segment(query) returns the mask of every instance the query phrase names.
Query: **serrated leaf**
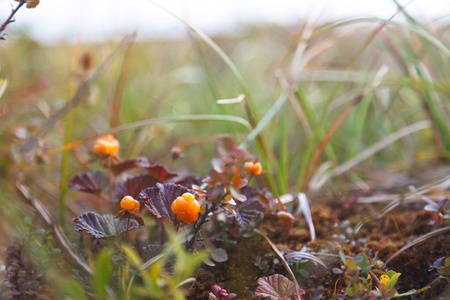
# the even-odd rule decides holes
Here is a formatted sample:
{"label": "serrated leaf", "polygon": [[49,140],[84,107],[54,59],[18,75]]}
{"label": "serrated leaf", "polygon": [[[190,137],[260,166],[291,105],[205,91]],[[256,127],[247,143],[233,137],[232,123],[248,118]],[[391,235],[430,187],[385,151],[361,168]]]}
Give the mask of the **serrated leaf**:
{"label": "serrated leaf", "polygon": [[238,223],[242,227],[247,227],[254,218],[259,217],[264,215],[265,210],[261,203],[261,201],[257,199],[251,199],[241,203],[239,203],[236,205],[229,205],[234,211],[234,213],[228,210],[225,211],[229,217],[235,217]]}
{"label": "serrated leaf", "polygon": [[[276,300],[283,299],[290,296],[295,295],[296,291],[295,284],[287,278],[280,274],[277,274],[258,279],[258,286],[255,291],[255,294],[261,297],[270,297],[271,300]],[[302,288],[299,293],[304,294],[305,292]]]}
{"label": "serrated leaf", "polygon": [[212,259],[217,262],[224,262],[228,260],[228,256],[226,251],[225,250],[221,248],[217,248],[217,249],[210,250],[211,256]]}
{"label": "serrated leaf", "polygon": [[158,181],[153,177],[147,174],[140,174],[135,176],[134,176],[127,179],[123,182],[118,185],[116,189],[116,196],[114,200],[117,202],[121,201],[122,198],[126,196],[131,196],[135,199],[139,199],[140,192],[147,188],[155,186]]}
{"label": "serrated leaf", "polygon": [[[127,220],[114,219],[114,216],[108,214],[102,215],[97,214],[93,212],[88,212],[72,220],[77,223],[74,229],[76,231],[85,231],[96,238],[117,238],[126,231],[127,225]],[[131,219],[130,221],[129,230],[136,228],[139,226],[137,222]]]}
{"label": "serrated leaf", "polygon": [[76,191],[80,191],[88,193],[97,194],[101,192],[108,184],[108,178],[103,172],[99,171],[93,172],[83,172],[76,175],[73,178],[69,180],[68,185],[72,190]]}
{"label": "serrated leaf", "polygon": [[157,183],[155,187],[148,188],[142,191],[139,196],[144,202],[145,205],[153,215],[155,215],[158,219],[165,218],[173,223],[177,222],[176,221],[176,215],[172,212],[171,207],[172,202],[178,197],[187,192],[194,193],[193,191],[183,186],[170,183],[166,184]]}
{"label": "serrated leaf", "polygon": [[142,248],[142,256],[144,261],[147,261],[157,256],[162,253],[162,252],[165,248],[166,247],[162,245],[150,244]]}

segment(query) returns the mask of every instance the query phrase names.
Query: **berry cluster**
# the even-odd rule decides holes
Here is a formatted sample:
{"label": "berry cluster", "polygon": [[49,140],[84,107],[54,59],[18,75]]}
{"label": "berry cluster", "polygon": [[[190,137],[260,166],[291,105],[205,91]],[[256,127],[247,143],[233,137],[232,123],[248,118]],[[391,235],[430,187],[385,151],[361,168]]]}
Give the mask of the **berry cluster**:
{"label": "berry cluster", "polygon": [[190,223],[197,221],[199,216],[198,214],[200,210],[200,205],[198,201],[194,197],[191,193],[184,193],[181,197],[177,197],[177,199],[171,203],[171,209],[176,215],[179,220],[184,221]]}
{"label": "berry cluster", "polygon": [[93,147],[93,153],[95,154],[107,156],[105,155],[112,155],[116,156],[118,153],[119,148],[119,144],[118,140],[113,137],[113,136],[109,134],[99,138],[94,142]]}
{"label": "berry cluster", "polygon": [[140,203],[132,197],[130,196],[126,196],[121,200],[120,205],[123,210],[134,211],[138,213],[139,213]]}

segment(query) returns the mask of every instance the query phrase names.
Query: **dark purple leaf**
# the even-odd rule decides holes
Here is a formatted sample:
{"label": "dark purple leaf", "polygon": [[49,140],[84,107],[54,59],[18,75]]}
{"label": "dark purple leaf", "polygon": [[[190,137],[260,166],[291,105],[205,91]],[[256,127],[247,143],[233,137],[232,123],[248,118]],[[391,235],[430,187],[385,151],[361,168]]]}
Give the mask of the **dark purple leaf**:
{"label": "dark purple leaf", "polygon": [[[255,294],[261,297],[270,297],[271,300],[276,300],[283,299],[296,294],[295,284],[287,278],[280,274],[277,274],[258,279],[258,286],[255,292]],[[302,288],[299,293],[304,294],[305,292]]]}
{"label": "dark purple leaf", "polygon": [[218,249],[214,249],[210,250],[211,256],[212,259],[217,262],[224,262],[228,260],[228,256],[226,251],[225,250],[221,248],[216,248]]}
{"label": "dark purple leaf", "polygon": [[116,174],[119,174],[131,169],[140,167],[142,165],[149,165],[148,159],[145,157],[136,157],[138,158],[134,159],[122,161],[118,163],[111,166],[112,171]]}
{"label": "dark purple leaf", "polygon": [[118,185],[116,189],[116,196],[114,200],[117,202],[122,200],[121,199],[126,196],[131,196],[136,199],[138,199],[141,191],[147,188],[155,186],[158,181],[153,177],[147,174],[141,174],[134,176],[127,179],[123,182]]}
{"label": "dark purple leaf", "polygon": [[[106,214],[102,216],[93,212],[88,212],[72,220],[77,223],[74,229],[76,231],[85,231],[96,238],[105,238],[118,237],[127,230],[127,220],[123,220],[115,219],[113,215]],[[130,230],[139,227],[138,223],[134,220],[131,219],[129,227]]]}
{"label": "dark purple leaf", "polygon": [[149,244],[149,245],[142,248],[142,257],[144,261],[147,261],[155,257],[161,253],[164,249],[165,247],[162,245]]}
{"label": "dark purple leaf", "polygon": [[76,175],[73,178],[69,180],[68,185],[72,190],[76,191],[80,191],[88,193],[97,194],[101,192],[108,184],[108,178],[103,172],[99,171],[93,172],[83,172]]}
{"label": "dark purple leaf", "polygon": [[161,182],[165,182],[173,178],[178,177],[178,174],[176,173],[169,172],[164,166],[159,164],[155,165],[150,164],[146,157],[140,157],[130,160],[126,160],[112,166],[113,173],[119,174],[127,170],[134,168],[142,168],[147,170],[151,176],[153,176],[157,181]]}
{"label": "dark purple leaf", "polygon": [[235,214],[229,210],[226,210],[227,215],[230,217],[235,217],[241,227],[247,227],[254,218],[264,215],[265,210],[261,203],[261,201],[257,199],[251,199],[241,203],[239,203],[236,205],[229,205],[234,210]]}
{"label": "dark purple leaf", "polygon": [[171,207],[172,202],[178,197],[187,192],[194,193],[193,191],[183,186],[170,183],[166,184],[156,183],[155,187],[148,188],[142,191],[139,196],[144,202],[145,206],[158,218],[165,218],[173,223],[177,222],[176,221],[176,215],[172,212]]}

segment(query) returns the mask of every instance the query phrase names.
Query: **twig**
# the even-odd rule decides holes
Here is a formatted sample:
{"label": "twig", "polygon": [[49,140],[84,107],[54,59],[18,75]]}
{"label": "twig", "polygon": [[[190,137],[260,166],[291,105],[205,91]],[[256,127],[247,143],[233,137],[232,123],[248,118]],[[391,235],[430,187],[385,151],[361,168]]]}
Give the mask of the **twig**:
{"label": "twig", "polygon": [[208,215],[216,209],[217,204],[214,203],[210,205],[212,206],[206,206],[205,212],[195,224],[194,223],[193,235],[190,239],[186,241],[185,248],[188,252],[192,252],[193,248],[194,250],[194,245],[197,240],[197,237],[199,232],[201,228],[204,223],[208,222]]}
{"label": "twig", "polygon": [[[14,16],[17,12],[26,2],[26,0],[22,0],[15,9],[13,9],[10,15],[5,21],[0,28],[0,33],[6,29],[7,25],[14,22],[13,18]],[[0,39],[5,39],[2,37],[0,37]]]}

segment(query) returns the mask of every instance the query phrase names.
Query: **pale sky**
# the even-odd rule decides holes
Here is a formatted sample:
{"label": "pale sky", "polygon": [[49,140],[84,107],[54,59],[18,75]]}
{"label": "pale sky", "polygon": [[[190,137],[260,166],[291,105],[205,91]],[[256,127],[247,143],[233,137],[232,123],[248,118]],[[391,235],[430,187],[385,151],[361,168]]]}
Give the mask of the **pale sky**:
{"label": "pale sky", "polygon": [[[181,23],[148,0],[42,0],[36,9],[21,9],[16,16],[16,22],[11,24],[7,29],[26,28],[34,38],[47,43],[52,43],[63,40],[68,41],[75,41],[78,37],[83,42],[112,39],[120,39],[126,34],[138,29],[139,37],[156,36],[163,37],[183,34],[185,27]],[[268,23],[291,24],[300,24],[305,18],[338,19],[348,17],[372,17],[389,18],[396,10],[393,0],[255,0],[161,0],[157,2],[208,34],[223,32],[235,32],[245,24],[252,23],[264,24]],[[410,1],[398,0],[403,5],[410,3],[406,8],[410,14],[424,22],[430,22],[442,17],[450,22],[450,0],[416,0]],[[0,0],[0,22],[3,23],[11,10],[11,4],[15,7],[18,3],[11,0]],[[12,38],[14,33],[10,32]]]}

